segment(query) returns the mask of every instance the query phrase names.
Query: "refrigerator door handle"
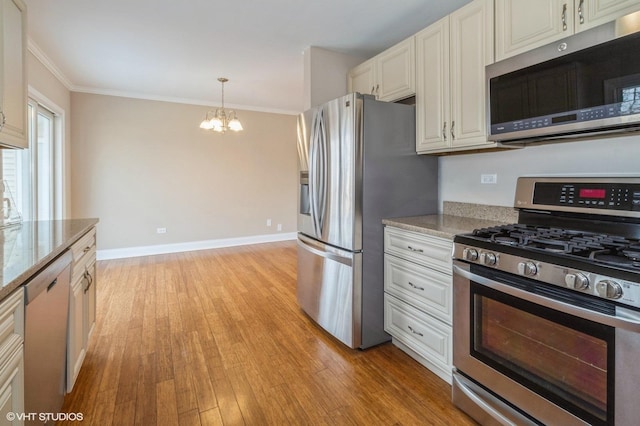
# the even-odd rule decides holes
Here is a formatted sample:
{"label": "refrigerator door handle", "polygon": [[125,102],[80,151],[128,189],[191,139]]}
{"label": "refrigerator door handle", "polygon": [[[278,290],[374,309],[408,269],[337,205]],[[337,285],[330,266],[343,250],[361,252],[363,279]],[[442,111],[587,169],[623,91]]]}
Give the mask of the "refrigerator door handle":
{"label": "refrigerator door handle", "polygon": [[318,136],[319,154],[319,163],[320,177],[321,177],[318,194],[318,212],[319,236],[321,236],[324,229],[325,216],[326,212],[327,192],[328,165],[327,160],[327,141],[326,128],[324,115],[322,112],[319,116]]}
{"label": "refrigerator door handle", "polygon": [[327,259],[349,266],[353,266],[353,262],[352,253],[345,251],[345,255],[341,255],[339,250],[330,247],[300,235],[298,238],[298,243],[301,247],[310,252]]}
{"label": "refrigerator door handle", "polygon": [[318,137],[319,139],[319,118],[322,112],[320,109],[314,113],[311,124],[310,147],[309,153],[310,157],[309,189],[310,207],[310,214],[313,226],[314,236],[319,237],[320,235],[320,228],[318,220],[318,196],[319,198],[318,189],[321,180],[318,155],[319,143]]}

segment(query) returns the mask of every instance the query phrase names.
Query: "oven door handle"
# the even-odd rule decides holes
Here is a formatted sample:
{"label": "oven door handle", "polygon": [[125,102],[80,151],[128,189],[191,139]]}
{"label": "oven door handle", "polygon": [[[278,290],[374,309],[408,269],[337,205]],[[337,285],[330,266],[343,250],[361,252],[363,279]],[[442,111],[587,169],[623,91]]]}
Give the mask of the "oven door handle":
{"label": "oven door handle", "polygon": [[640,333],[640,322],[628,318],[624,318],[617,316],[613,316],[579,307],[563,302],[525,291],[496,281],[473,273],[458,264],[458,261],[454,261],[453,269],[453,273],[482,285],[527,301],[578,317],[606,325],[631,331],[636,333]]}

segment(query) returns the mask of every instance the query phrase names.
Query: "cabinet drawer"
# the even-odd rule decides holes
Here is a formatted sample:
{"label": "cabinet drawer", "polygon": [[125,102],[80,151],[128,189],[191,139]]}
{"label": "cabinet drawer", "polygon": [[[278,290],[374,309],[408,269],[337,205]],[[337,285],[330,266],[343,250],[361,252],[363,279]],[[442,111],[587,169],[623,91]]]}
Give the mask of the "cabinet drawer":
{"label": "cabinet drawer", "polygon": [[17,334],[21,340],[24,338],[24,306],[25,302],[24,297],[24,289],[21,287],[0,303],[0,345],[4,343],[7,338],[13,334]]}
{"label": "cabinet drawer", "polygon": [[399,229],[391,227],[385,227],[384,238],[384,242],[385,252],[441,271],[448,274],[452,274],[452,241],[428,235]]}
{"label": "cabinet drawer", "polygon": [[417,308],[427,312],[448,324],[452,324],[452,276],[396,257],[385,253],[384,260],[384,279],[385,291],[395,296],[399,299]]}
{"label": "cabinet drawer", "polygon": [[73,266],[72,277],[75,277],[79,274],[84,273],[85,267],[95,258],[96,252],[96,232],[94,227],[70,247],[73,255]]}
{"label": "cabinet drawer", "polygon": [[5,360],[9,354],[13,352],[24,340],[24,289],[21,287],[0,303],[0,359]]}
{"label": "cabinet drawer", "polygon": [[452,363],[452,328],[430,316],[388,294],[385,294],[384,309],[385,319],[384,317],[385,330],[395,338],[424,358],[449,371]]}

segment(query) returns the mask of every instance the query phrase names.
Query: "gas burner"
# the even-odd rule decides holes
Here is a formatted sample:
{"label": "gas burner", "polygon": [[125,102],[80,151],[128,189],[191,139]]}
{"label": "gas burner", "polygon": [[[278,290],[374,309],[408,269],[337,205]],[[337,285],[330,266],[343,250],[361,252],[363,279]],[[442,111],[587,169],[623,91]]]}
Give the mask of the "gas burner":
{"label": "gas burner", "polygon": [[593,252],[589,258],[595,262],[607,265],[631,269],[640,269],[640,261],[632,259],[620,254],[610,252],[610,251]]}
{"label": "gas burner", "polygon": [[622,254],[628,258],[635,262],[640,262],[640,244],[636,244],[638,245],[631,245],[621,251]]}
{"label": "gas burner", "polygon": [[520,241],[516,238],[509,236],[493,236],[492,240],[498,243],[510,245],[518,245]]}

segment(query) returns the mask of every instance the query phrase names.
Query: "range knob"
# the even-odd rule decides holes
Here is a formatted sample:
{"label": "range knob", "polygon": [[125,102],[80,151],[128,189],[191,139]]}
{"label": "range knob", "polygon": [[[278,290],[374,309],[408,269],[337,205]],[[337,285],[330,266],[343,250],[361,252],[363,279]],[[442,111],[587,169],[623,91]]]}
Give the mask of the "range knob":
{"label": "range knob", "polygon": [[568,288],[571,288],[577,290],[583,290],[589,288],[589,281],[588,277],[581,273],[578,272],[566,274],[565,278],[565,282]]}
{"label": "range knob", "polygon": [[596,290],[599,296],[611,299],[619,299],[623,294],[622,286],[618,283],[614,281],[608,280],[601,280],[596,285]]}
{"label": "range knob", "polygon": [[470,248],[465,248],[463,251],[463,258],[466,260],[472,261],[476,261],[478,258],[478,254],[477,250]]}
{"label": "range knob", "polygon": [[480,255],[480,260],[483,264],[488,266],[492,266],[496,265],[497,261],[497,258],[495,254],[491,252],[482,252]]}
{"label": "range knob", "polygon": [[518,273],[521,275],[528,276],[532,276],[536,275],[538,271],[537,267],[534,263],[530,261],[525,261],[527,262],[520,262],[517,267]]}

